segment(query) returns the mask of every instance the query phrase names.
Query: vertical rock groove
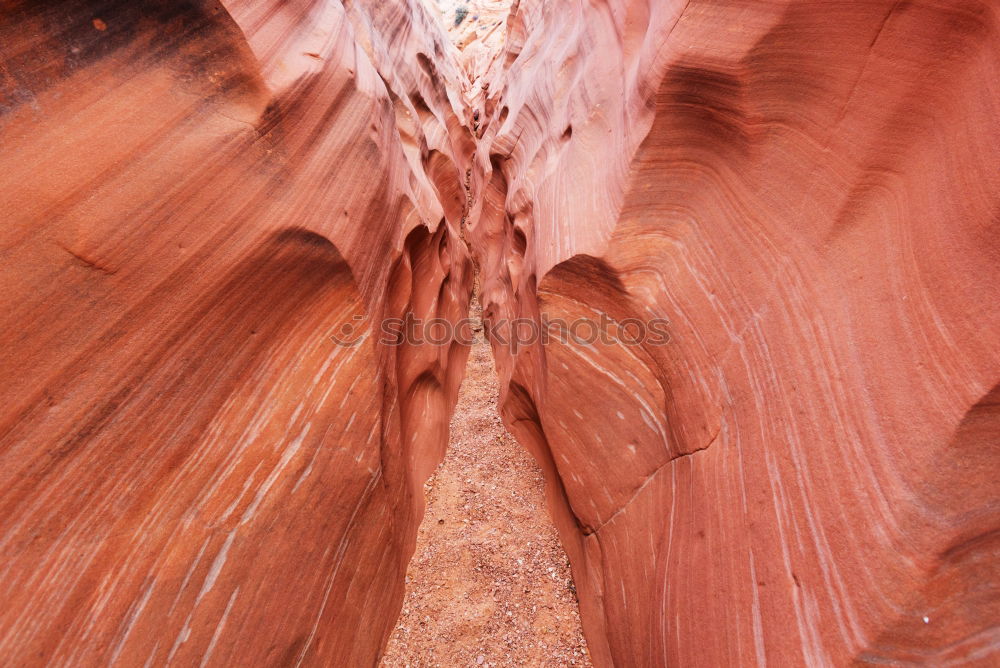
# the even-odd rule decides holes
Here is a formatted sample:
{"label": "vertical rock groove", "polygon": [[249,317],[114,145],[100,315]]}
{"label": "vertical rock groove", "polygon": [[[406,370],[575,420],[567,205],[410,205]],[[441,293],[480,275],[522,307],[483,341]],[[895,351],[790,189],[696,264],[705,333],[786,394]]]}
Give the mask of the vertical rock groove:
{"label": "vertical rock groove", "polygon": [[0,660],[8,665],[362,665],[374,663],[395,621],[422,503],[420,486],[442,454],[467,350],[461,346],[387,345],[379,325],[387,318],[457,319],[466,315],[472,282],[469,254],[457,235],[465,203],[461,180],[474,145],[460,127],[459,73],[436,21],[417,2],[66,2],[9,2],[0,7],[2,267],[4,285],[0,478]]}
{"label": "vertical rock groove", "polygon": [[[999,646],[997,385],[1000,380],[1000,35],[998,6],[989,0],[725,3],[709,0],[515,0],[504,25],[459,52],[422,0],[9,0],[0,5],[0,581],[0,660],[9,665],[369,665],[377,661],[397,616],[423,505],[421,486],[442,456],[468,348],[386,337],[385,322],[465,318],[476,270],[501,387],[501,415],[546,474],[548,505],[572,564],[587,642],[596,665],[995,664]],[[511,342],[512,323],[599,322],[617,336],[592,343],[568,337]],[[624,338],[630,322],[645,327],[640,341]]]}
{"label": "vertical rock groove", "polygon": [[552,3],[522,0],[511,17],[505,54],[477,85],[486,130],[476,152],[481,198],[468,236],[483,273],[483,306],[492,321],[597,319],[668,322],[669,342],[628,346],[574,343],[497,347],[507,423],[548,469],[551,505],[573,565],[587,641],[598,665],[843,665],[849,663],[989,663],[995,661],[1000,580],[982,569],[998,562],[994,536],[1000,519],[996,417],[988,407],[1000,373],[1000,356],[987,342],[999,333],[996,163],[1000,164],[998,15],[995,3],[875,2],[817,6],[795,3],[644,2]]}

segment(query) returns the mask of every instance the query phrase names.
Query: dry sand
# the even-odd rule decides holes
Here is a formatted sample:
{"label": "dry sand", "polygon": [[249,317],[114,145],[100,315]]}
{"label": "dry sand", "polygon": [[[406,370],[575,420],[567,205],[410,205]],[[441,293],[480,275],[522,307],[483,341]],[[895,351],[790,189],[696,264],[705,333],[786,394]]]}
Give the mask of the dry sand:
{"label": "dry sand", "polygon": [[425,486],[427,508],[407,576],[407,591],[401,616],[383,658],[383,666],[591,666],[581,630],[577,602],[567,559],[545,507],[542,473],[532,458],[506,431],[497,412],[497,381],[488,344],[479,341],[473,348],[451,427],[451,440],[446,458]]}

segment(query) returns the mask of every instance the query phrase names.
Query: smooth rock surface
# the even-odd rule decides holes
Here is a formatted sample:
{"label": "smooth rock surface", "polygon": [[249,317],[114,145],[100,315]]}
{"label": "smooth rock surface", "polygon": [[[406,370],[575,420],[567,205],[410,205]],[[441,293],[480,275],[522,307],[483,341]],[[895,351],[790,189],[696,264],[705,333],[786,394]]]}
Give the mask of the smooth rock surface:
{"label": "smooth rock surface", "polygon": [[417,0],[8,1],[0,7],[0,657],[8,665],[369,665],[375,663],[397,618],[422,507],[421,485],[441,458],[467,350],[464,346],[387,345],[377,328],[384,318],[464,318],[476,267],[487,319],[666,321],[667,344],[494,344],[507,427],[534,454],[547,475],[549,504],[572,565],[588,647],[596,665],[994,665],[1000,650],[1000,169],[1000,8],[990,0],[856,0],[826,3],[615,0],[514,2],[500,53],[484,42],[460,55],[433,10]]}
{"label": "smooth rock surface", "polygon": [[1000,349],[1000,35],[996,2],[721,3],[712,1],[561,3],[522,0],[510,19],[507,50],[479,83],[485,130],[477,158],[483,192],[469,233],[482,274],[487,319],[664,319],[670,323],[667,345],[494,345],[505,388],[503,413],[512,432],[533,450],[547,468],[551,504],[574,568],[588,644],[599,665],[695,665],[994,664],[1000,647],[1000,480]]}
{"label": "smooth rock surface", "polygon": [[[394,624],[423,501],[420,486],[447,444],[447,425],[468,350],[461,348],[381,345],[376,325],[383,317],[464,318],[472,285],[471,265],[458,233],[464,209],[463,168],[473,151],[443,82],[457,71],[452,48],[433,17],[418,2],[240,2],[150,2],[6,2],[0,9],[0,227],[2,296],[0,347],[0,658],[5,665],[361,665],[373,663]],[[349,347],[334,344],[346,324],[355,327]]]}

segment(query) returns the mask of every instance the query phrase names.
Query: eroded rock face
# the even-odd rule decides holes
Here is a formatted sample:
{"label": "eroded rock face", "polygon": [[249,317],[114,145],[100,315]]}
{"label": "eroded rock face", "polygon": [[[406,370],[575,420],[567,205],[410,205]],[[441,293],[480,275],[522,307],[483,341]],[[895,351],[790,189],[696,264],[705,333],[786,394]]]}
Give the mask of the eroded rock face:
{"label": "eroded rock face", "polygon": [[8,664],[364,664],[374,662],[396,618],[421,507],[420,484],[439,460],[467,351],[463,346],[387,345],[377,328],[385,318],[464,317],[477,264],[487,319],[666,321],[669,343],[495,345],[507,425],[547,469],[551,508],[573,565],[590,650],[598,665],[844,664],[850,662],[990,663],[997,656],[1000,334],[1000,113],[998,10],[992,2],[723,3],[638,0],[514,3],[502,54],[485,49],[460,56],[419,0],[115,1],[19,2],[5,3],[0,22],[0,284],[3,288],[0,366],[0,654]]}
{"label": "eroded rock face", "polygon": [[[374,661],[399,611],[403,576],[421,511],[419,483],[441,455],[466,351],[462,348],[380,345],[376,324],[384,317],[458,318],[466,314],[472,279],[468,254],[458,236],[465,200],[462,179],[472,153],[470,133],[455,132],[461,109],[444,88],[456,70],[447,40],[417,2],[234,2],[11,2],[0,17],[0,195],[3,220],[0,472],[1,657],[8,665],[194,665],[362,665]],[[330,335],[360,344],[338,347]]]}
{"label": "eroded rock face", "polygon": [[483,191],[469,235],[483,271],[484,308],[492,319],[664,319],[670,323],[668,345],[527,345],[515,351],[495,340],[509,428],[547,465],[551,505],[572,560],[590,650],[602,665],[815,665],[872,662],[991,663],[997,654],[1000,419],[998,408],[1000,309],[1000,122],[1000,36],[996,3],[873,2],[841,4],[616,1],[572,4],[522,0],[511,18],[507,53],[478,83],[485,127],[477,158]]}

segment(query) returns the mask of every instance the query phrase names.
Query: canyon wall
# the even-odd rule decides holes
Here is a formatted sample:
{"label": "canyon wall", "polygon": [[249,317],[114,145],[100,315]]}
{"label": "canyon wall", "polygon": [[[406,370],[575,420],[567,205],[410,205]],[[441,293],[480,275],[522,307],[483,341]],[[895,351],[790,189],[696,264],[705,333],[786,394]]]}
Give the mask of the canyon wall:
{"label": "canyon wall", "polygon": [[0,334],[0,656],[4,665],[365,665],[375,661],[397,616],[423,501],[420,485],[443,451],[466,348],[383,345],[377,327],[382,317],[464,317],[474,275],[459,231],[465,206],[464,174],[473,151],[470,133],[459,131],[455,53],[420,2],[248,1],[14,1],[0,5],[0,283],[3,287]]}
{"label": "canyon wall", "polygon": [[[0,5],[0,379],[0,656],[9,665],[188,664],[367,665],[376,660],[395,621],[422,503],[421,485],[442,455],[467,348],[392,342],[379,329],[386,318],[458,319],[467,313],[475,264],[501,382],[504,419],[547,471],[549,504],[573,566],[587,640],[597,665],[989,664],[999,651],[1000,464],[1000,39],[997,4],[983,0],[862,0],[830,3],[626,0],[514,3],[502,52],[457,53],[420,0],[12,1]],[[601,322],[618,340],[511,343],[504,321]],[[666,337],[626,341],[626,323],[663,323]]]}
{"label": "canyon wall", "polygon": [[[1000,170],[1000,37],[997,3],[976,1],[750,2],[624,0],[560,3],[520,0],[510,17],[507,50],[472,86],[483,120],[476,172],[481,193],[468,234],[482,271],[484,310],[492,326],[517,318],[604,322],[619,341],[562,340],[513,346],[501,327],[494,339],[508,427],[541,460],[549,477],[549,501],[573,565],[587,640],[598,665],[697,665],[992,664],[1000,650],[1000,481]],[[625,323],[668,322],[669,340],[626,345]]]}

